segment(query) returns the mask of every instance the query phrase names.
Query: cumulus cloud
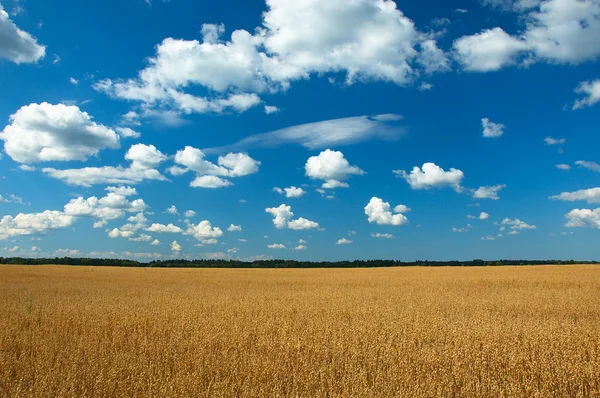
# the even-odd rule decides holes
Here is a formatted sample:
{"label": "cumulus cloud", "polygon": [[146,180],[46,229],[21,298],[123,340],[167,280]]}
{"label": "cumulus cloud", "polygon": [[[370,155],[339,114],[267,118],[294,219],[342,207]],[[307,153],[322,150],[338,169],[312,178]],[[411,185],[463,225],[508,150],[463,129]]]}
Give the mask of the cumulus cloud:
{"label": "cumulus cloud", "polygon": [[192,171],[196,173],[196,178],[190,183],[190,187],[215,188],[227,187],[233,185],[230,181],[221,177],[241,177],[257,173],[259,169],[260,161],[253,159],[248,155],[244,153],[229,153],[223,156],[218,156],[217,165],[205,159],[205,153],[201,150],[187,145],[183,150],[176,151],[175,159],[175,163],[185,167],[173,167],[169,170],[172,175],[181,175],[188,171]]}
{"label": "cumulus cloud", "polygon": [[351,244],[354,242],[351,240],[349,240],[345,238],[341,238],[335,243],[338,245],[342,245]]}
{"label": "cumulus cloud", "polygon": [[30,34],[18,28],[10,18],[8,13],[3,8],[0,3],[0,58],[4,58],[17,64],[26,63],[35,63],[45,56],[45,46],[38,44],[37,40]]}
{"label": "cumulus cloud", "polygon": [[570,170],[571,168],[571,166],[567,164],[557,164],[555,167],[561,170]]}
{"label": "cumulus cloud", "polygon": [[97,155],[101,149],[120,147],[119,136],[111,129],[95,122],[86,112],[82,112],[77,106],[68,106],[63,104],[53,105],[45,102],[41,104],[34,103],[22,107],[9,118],[10,123],[0,134],[0,139],[4,141],[4,147],[7,154],[14,160],[20,163],[30,163],[46,161],[70,161],[74,160],[85,161],[91,156]]}
{"label": "cumulus cloud", "polygon": [[322,149],[330,147],[354,144],[374,139],[389,141],[396,140],[404,133],[404,129],[397,124],[402,119],[401,115],[360,116],[321,121],[288,127],[278,130],[250,136],[229,146],[209,149],[208,152],[221,152],[241,150],[254,147],[274,148],[286,144],[297,144],[311,150]]}
{"label": "cumulus cloud", "polygon": [[232,232],[240,232],[242,231],[242,227],[241,225],[237,225],[231,224],[227,229],[227,231]]}
{"label": "cumulus cloud", "polygon": [[30,235],[43,235],[50,231],[69,227],[75,222],[76,218],[72,216],[64,214],[63,212],[46,210],[40,213],[20,213],[14,217],[9,215],[3,216],[0,220],[0,240],[4,240],[10,237]]}
{"label": "cumulus cloud", "polygon": [[536,225],[530,225],[523,221],[519,219],[512,219],[506,218],[502,221],[501,225],[508,226],[513,230],[515,230],[536,229]]}
{"label": "cumulus cloud", "polygon": [[166,209],[165,213],[172,215],[179,215],[179,213],[177,207],[174,205],[172,205]]}
{"label": "cumulus cloud", "polygon": [[370,201],[364,209],[370,223],[375,223],[379,225],[391,225],[398,226],[407,224],[408,220],[406,216],[396,211],[399,210],[407,209],[406,206],[397,207],[393,210],[398,214],[393,214],[391,208],[390,204],[377,197],[372,197]]}
{"label": "cumulus cloud", "polygon": [[299,198],[303,196],[307,192],[303,189],[298,187],[293,186],[291,187],[282,189],[277,187],[276,186],[273,190],[278,193],[284,195],[288,198]]}
{"label": "cumulus cloud", "polygon": [[592,81],[584,81],[580,83],[575,90],[576,94],[581,94],[583,98],[576,100],[572,108],[574,110],[583,108],[591,106],[595,104],[600,101],[600,79]]}
{"label": "cumulus cloud", "polygon": [[[346,86],[361,81],[381,81],[404,85],[411,84],[420,74],[448,70],[448,59],[438,47],[432,35],[419,32],[412,21],[398,9],[394,1],[369,0],[352,2],[341,0],[319,1],[267,0],[267,9],[262,15],[262,24],[251,33],[243,29],[234,30],[228,40],[222,39],[224,25],[204,24],[202,30],[202,41],[167,38],[157,45],[155,55],[148,59],[148,66],[131,79],[106,79],[95,84],[96,89],[118,98],[141,103],[141,109],[160,110],[175,110],[180,113],[222,112],[226,110],[243,111],[262,102],[257,94],[272,93],[288,89],[294,81],[322,75],[343,73]],[[202,96],[190,94],[196,87],[204,87],[209,94]],[[347,21],[352,21],[352,29],[347,29]]]}
{"label": "cumulus cloud", "polygon": [[488,118],[481,119],[483,130],[483,137],[490,138],[497,138],[503,135],[505,127],[503,124],[491,122]]}
{"label": "cumulus cloud", "polygon": [[564,138],[556,139],[549,136],[544,139],[545,144],[550,146],[555,145],[560,145],[566,143],[566,139]]}
{"label": "cumulus cloud", "polygon": [[325,181],[322,186],[323,189],[328,189],[340,187],[345,187],[349,186],[341,181],[347,179],[353,175],[363,175],[366,173],[356,166],[351,166],[348,161],[341,152],[328,149],[323,151],[317,156],[313,156],[308,159],[305,165],[305,172],[307,176],[313,179],[320,179]]}
{"label": "cumulus cloud", "polygon": [[229,187],[234,184],[230,181],[219,177],[213,176],[198,176],[190,183],[190,187],[199,188],[206,188],[213,189]]}
{"label": "cumulus cloud", "polygon": [[594,188],[580,190],[573,192],[564,192],[558,195],[551,196],[550,199],[553,200],[558,200],[571,202],[578,201],[585,201],[590,204],[596,204],[600,203],[600,187]]}
{"label": "cumulus cloud", "polygon": [[307,250],[308,249],[307,246],[301,244],[292,249],[294,250],[297,251]]}
{"label": "cumulus cloud", "polygon": [[415,166],[410,173],[407,173],[403,170],[394,170],[393,173],[399,178],[403,178],[410,184],[411,188],[416,190],[438,188],[451,187],[457,192],[461,192],[462,190],[461,182],[464,177],[464,173],[460,170],[452,168],[448,171],[445,171],[434,163],[424,163],[421,169],[417,166]]}
{"label": "cumulus cloud", "polygon": [[285,245],[281,244],[271,244],[267,246],[270,249],[284,249],[286,248]]}
{"label": "cumulus cloud", "polygon": [[138,194],[136,188],[128,186],[124,186],[122,185],[120,186],[110,186],[105,188],[106,191],[111,192],[117,195],[126,196],[131,196],[136,195]]}
{"label": "cumulus cloud", "polygon": [[166,156],[159,151],[153,145],[137,144],[131,147],[125,155],[125,159],[131,162],[130,166],[126,168],[119,166],[88,167],[76,169],[67,169],[59,170],[52,168],[45,168],[41,170],[52,178],[58,179],[70,185],[84,186],[87,187],[100,184],[137,184],[145,180],[153,180],[164,181],[167,179],[155,168],[166,159]]}
{"label": "cumulus cloud", "polygon": [[456,57],[466,70],[485,72],[496,70],[508,65],[517,64],[528,65],[535,62],[543,62],[569,64],[575,64],[595,59],[600,55],[600,43],[594,39],[600,35],[600,4],[595,0],[553,0],[523,1],[510,3],[510,7],[524,22],[524,29],[514,35],[510,35],[498,27],[470,36],[464,36],[456,40],[453,46]]}
{"label": "cumulus cloud", "polygon": [[485,212],[481,212],[479,216],[480,221],[481,220],[486,220],[490,218],[489,214]]}
{"label": "cumulus cloud", "polygon": [[593,210],[589,209],[575,209],[566,214],[567,222],[564,226],[572,228],[583,227],[596,228],[600,229],[600,208],[598,208]]}
{"label": "cumulus cloud", "polygon": [[110,191],[106,196],[99,199],[94,196],[84,199],[82,196],[72,200],[64,206],[64,214],[75,217],[90,217],[97,218],[101,220],[112,220],[123,217],[126,212],[143,212],[147,207],[143,199],[137,199],[133,201],[129,201],[126,196],[118,194]]}
{"label": "cumulus cloud", "polygon": [[177,241],[173,241],[170,246],[172,252],[176,254],[182,251],[182,247],[181,246]]}
{"label": "cumulus cloud", "polygon": [[145,230],[149,232],[162,233],[182,233],[183,229],[171,223],[167,225],[162,224],[158,223],[154,223],[149,227],[145,229]]}
{"label": "cumulus cloud", "polygon": [[484,199],[499,200],[498,192],[506,187],[505,183],[492,186],[484,186],[480,187],[476,190],[473,191],[473,198],[478,199]]}
{"label": "cumulus cloud", "polygon": [[190,218],[195,216],[196,214],[196,212],[192,210],[188,210],[184,212],[184,217],[186,218]]}
{"label": "cumulus cloud", "polygon": [[118,133],[120,137],[125,138],[140,138],[142,134],[128,127],[116,127],[115,130]]}
{"label": "cumulus cloud", "polygon": [[293,220],[294,213],[291,210],[291,206],[283,204],[278,207],[268,208],[265,209],[266,212],[274,216],[273,223],[277,229],[283,229],[287,228],[295,230],[299,230],[312,229],[319,228],[319,224],[315,222],[301,217],[297,219]]}
{"label": "cumulus cloud", "polygon": [[213,227],[210,221],[204,220],[197,224],[190,223],[185,233],[186,235],[190,235],[203,244],[213,244],[218,241],[215,240],[223,236],[222,230],[218,227]]}
{"label": "cumulus cloud", "polygon": [[454,41],[453,46],[457,60],[462,64],[465,70],[476,72],[484,72],[495,71],[503,67],[517,63],[516,57],[519,53],[527,48],[527,44],[517,38],[513,37],[506,33],[503,29],[496,27],[496,28],[485,30],[480,33],[469,36],[464,36]]}

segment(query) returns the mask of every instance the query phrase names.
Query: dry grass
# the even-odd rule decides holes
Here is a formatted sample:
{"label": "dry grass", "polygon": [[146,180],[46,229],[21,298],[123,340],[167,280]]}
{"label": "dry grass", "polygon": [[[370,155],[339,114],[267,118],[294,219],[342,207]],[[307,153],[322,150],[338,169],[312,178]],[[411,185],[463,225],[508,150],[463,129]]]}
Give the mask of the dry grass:
{"label": "dry grass", "polygon": [[600,266],[468,268],[419,268],[324,270],[188,270],[0,266],[0,397],[280,397],[502,396],[577,397],[600,396]]}

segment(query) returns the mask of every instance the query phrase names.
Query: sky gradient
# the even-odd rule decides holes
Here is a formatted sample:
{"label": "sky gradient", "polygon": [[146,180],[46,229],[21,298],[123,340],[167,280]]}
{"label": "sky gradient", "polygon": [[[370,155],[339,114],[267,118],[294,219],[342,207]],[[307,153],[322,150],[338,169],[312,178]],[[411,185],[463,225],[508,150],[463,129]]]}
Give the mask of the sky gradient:
{"label": "sky gradient", "polygon": [[372,259],[425,260],[512,259],[600,259],[600,164],[598,123],[600,119],[600,0],[509,0],[397,2],[378,0],[285,0],[214,2],[190,0],[109,0],[100,2],[0,0],[0,178],[0,256],[78,256],[130,258],[140,260],[187,258],[334,260]]}

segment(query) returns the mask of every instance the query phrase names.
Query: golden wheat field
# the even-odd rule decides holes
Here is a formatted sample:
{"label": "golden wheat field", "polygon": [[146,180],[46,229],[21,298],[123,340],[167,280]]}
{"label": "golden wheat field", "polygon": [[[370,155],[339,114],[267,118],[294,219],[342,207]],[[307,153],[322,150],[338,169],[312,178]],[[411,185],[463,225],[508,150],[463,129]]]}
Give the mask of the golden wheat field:
{"label": "golden wheat field", "polygon": [[0,266],[0,396],[5,397],[492,397],[600,397],[600,266],[564,266],[473,268],[307,269],[275,269],[263,270],[103,268],[52,266]]}

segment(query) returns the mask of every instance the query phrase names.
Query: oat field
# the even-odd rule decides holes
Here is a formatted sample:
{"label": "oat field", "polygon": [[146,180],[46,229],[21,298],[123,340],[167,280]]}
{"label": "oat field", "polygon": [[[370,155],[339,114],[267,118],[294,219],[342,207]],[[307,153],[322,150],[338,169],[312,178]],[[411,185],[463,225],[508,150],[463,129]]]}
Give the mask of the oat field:
{"label": "oat field", "polygon": [[600,266],[563,266],[475,268],[314,269],[275,269],[261,270],[102,268],[50,266],[0,266],[0,397],[456,397],[600,397]]}

